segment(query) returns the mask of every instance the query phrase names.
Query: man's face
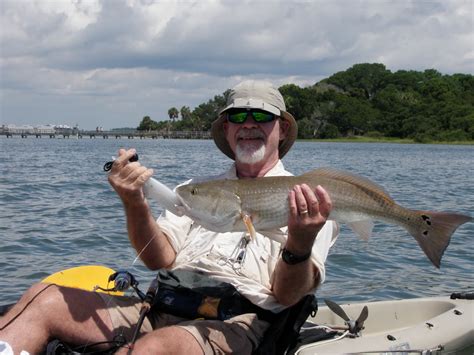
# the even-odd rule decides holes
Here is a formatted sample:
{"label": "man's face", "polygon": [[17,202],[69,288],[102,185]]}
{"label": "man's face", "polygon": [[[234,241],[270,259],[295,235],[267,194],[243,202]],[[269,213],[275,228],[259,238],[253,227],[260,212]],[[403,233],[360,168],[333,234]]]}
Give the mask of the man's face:
{"label": "man's face", "polygon": [[233,123],[228,121],[224,123],[224,128],[227,140],[235,155],[236,161],[246,164],[254,164],[271,159],[271,160],[278,159],[278,148],[280,140],[285,138],[288,127],[288,123],[278,118],[272,121],[263,123],[257,123],[250,113],[244,123]]}

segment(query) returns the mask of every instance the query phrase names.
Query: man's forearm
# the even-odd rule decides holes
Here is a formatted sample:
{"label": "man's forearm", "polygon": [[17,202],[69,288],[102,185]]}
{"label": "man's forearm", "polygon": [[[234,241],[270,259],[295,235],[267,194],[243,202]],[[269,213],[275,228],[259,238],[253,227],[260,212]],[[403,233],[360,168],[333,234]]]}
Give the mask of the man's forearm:
{"label": "man's forearm", "polygon": [[146,203],[139,207],[125,207],[127,222],[128,233],[132,245],[140,255],[140,257],[147,267],[153,270],[170,266],[174,262],[176,254],[166,236],[159,227]]}
{"label": "man's forearm", "polygon": [[287,264],[281,259],[280,259],[275,269],[272,288],[274,294],[278,302],[286,306],[290,306],[296,304],[303,296],[316,287],[319,283],[320,278],[319,271],[312,261],[309,259],[300,263],[292,265]]}

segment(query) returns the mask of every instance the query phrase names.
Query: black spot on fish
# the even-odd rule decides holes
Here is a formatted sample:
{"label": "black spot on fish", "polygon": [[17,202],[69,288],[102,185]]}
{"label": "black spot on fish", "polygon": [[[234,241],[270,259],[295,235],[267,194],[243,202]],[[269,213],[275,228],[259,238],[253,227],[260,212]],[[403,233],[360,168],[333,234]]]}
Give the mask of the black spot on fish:
{"label": "black spot on fish", "polygon": [[430,217],[426,215],[423,215],[421,216],[423,220],[427,223],[427,225],[431,226],[431,222]]}
{"label": "black spot on fish", "polygon": [[425,232],[424,230],[422,234],[425,236],[429,235],[428,234],[428,232],[426,229]]}

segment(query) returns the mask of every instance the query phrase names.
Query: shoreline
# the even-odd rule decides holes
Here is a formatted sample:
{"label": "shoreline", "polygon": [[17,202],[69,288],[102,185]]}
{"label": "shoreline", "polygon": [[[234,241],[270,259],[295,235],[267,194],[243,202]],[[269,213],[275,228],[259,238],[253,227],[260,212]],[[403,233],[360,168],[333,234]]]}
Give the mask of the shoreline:
{"label": "shoreline", "polygon": [[474,140],[466,141],[436,141],[418,142],[413,139],[403,138],[375,138],[359,136],[352,137],[341,138],[325,139],[296,139],[300,142],[304,142],[333,143],[384,143],[407,144],[426,144],[449,145],[474,145]]}
{"label": "shoreline", "polygon": [[[424,144],[447,145],[464,145],[469,146],[474,145],[474,140],[460,141],[428,141],[420,142],[407,138],[396,138],[382,137],[378,138],[361,136],[353,136],[353,137],[322,139],[315,139],[317,138],[309,139],[299,138],[295,141],[302,142],[333,143],[382,143],[405,144]],[[44,139],[71,140],[75,140],[80,138],[75,136],[68,136],[64,137],[60,135],[53,137],[44,137]],[[27,137],[23,137],[19,134],[15,134],[9,138],[5,135],[0,134],[0,139],[27,139]],[[175,138],[173,139],[185,140],[213,140],[210,138],[203,138],[183,137],[181,138]],[[138,140],[145,139],[172,139],[174,138],[166,138],[147,136],[142,137],[134,137]],[[33,135],[29,135],[31,139],[41,139],[41,137],[36,137]],[[102,139],[102,137],[98,137],[97,139]],[[94,136],[89,138],[95,138]],[[122,137],[126,139],[128,137]]]}

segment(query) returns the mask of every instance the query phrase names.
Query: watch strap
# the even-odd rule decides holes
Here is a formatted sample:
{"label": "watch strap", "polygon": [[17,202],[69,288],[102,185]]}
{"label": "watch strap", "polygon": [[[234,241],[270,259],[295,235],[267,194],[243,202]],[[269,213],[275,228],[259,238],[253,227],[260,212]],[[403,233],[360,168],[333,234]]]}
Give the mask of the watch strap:
{"label": "watch strap", "polygon": [[292,265],[300,263],[307,260],[311,256],[311,252],[308,253],[304,255],[298,255],[294,254],[286,249],[287,248],[283,248],[282,253],[282,258],[284,262],[290,265]]}

